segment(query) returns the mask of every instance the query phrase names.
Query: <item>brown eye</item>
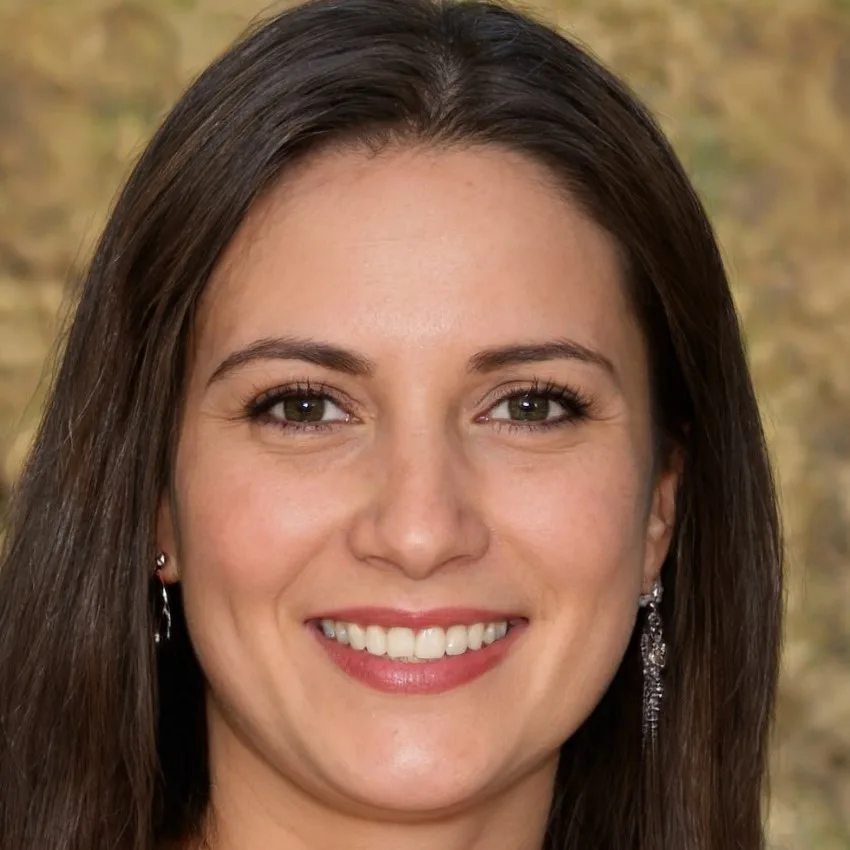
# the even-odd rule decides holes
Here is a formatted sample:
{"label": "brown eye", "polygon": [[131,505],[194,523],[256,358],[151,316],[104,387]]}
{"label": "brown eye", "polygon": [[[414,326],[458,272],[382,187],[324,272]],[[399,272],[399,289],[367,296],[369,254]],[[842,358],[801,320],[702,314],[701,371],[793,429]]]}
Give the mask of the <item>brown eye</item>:
{"label": "brown eye", "polygon": [[[511,421],[521,423],[525,422],[534,423],[546,421],[551,421],[551,417],[558,419],[569,413],[563,405],[542,394],[529,392],[515,395],[505,399],[495,406],[488,418],[493,419],[507,419]],[[498,411],[502,411],[504,415],[500,415]]]}
{"label": "brown eye", "polygon": [[553,402],[549,399],[542,396],[529,393],[517,396],[507,400],[507,409],[511,418],[522,421],[544,421],[548,419]]}
{"label": "brown eye", "polygon": [[590,407],[590,403],[576,391],[570,388],[551,383],[540,386],[536,380],[531,387],[517,389],[512,393],[505,394],[500,401],[493,406],[485,419],[497,426],[515,430],[537,431],[571,425],[587,418]]}
{"label": "brown eye", "polygon": [[309,422],[323,421],[325,411],[325,399],[317,397],[309,398],[289,398],[275,406],[272,410],[280,409],[284,418],[288,421]]}
{"label": "brown eye", "polygon": [[271,420],[288,424],[309,424],[348,420],[348,415],[326,396],[320,395],[300,393],[286,396],[269,405],[265,412],[266,417]]}

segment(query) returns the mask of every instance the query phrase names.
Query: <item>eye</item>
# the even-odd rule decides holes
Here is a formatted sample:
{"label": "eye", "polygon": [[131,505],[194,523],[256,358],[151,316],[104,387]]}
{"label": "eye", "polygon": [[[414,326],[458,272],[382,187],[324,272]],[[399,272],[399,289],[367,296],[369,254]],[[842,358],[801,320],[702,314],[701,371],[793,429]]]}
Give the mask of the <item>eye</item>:
{"label": "eye", "polygon": [[506,418],[503,416],[499,416],[497,412],[504,409],[508,418],[514,421],[538,422],[549,420],[554,412],[557,419],[566,412],[560,404],[540,394],[524,393],[520,395],[516,395],[502,401],[491,411],[491,418]]}
{"label": "eye", "polygon": [[297,423],[311,423],[346,420],[349,416],[326,396],[302,394],[286,397],[272,405],[266,412],[270,418]]}
{"label": "eye", "polygon": [[338,423],[350,421],[351,417],[334,399],[328,392],[309,386],[289,386],[268,392],[251,403],[248,411],[251,419],[266,424],[301,430],[315,430],[333,426]]}
{"label": "eye", "polygon": [[550,384],[541,387],[537,385],[507,394],[494,406],[486,417],[488,421],[517,428],[546,428],[570,424],[587,416],[589,405],[578,393],[568,388]]}

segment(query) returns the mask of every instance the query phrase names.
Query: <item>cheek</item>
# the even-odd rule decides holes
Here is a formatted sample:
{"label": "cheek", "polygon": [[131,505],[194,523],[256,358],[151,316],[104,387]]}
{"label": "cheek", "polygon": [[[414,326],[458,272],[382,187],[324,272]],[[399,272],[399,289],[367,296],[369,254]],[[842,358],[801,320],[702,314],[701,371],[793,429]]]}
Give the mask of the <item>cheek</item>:
{"label": "cheek", "polygon": [[487,488],[492,492],[491,511],[499,516],[498,524],[530,554],[534,555],[547,583],[556,587],[603,588],[617,574],[629,574],[642,565],[645,532],[646,490],[645,469],[638,456],[626,449],[615,451],[610,447],[586,445],[563,453],[546,464],[536,464],[535,469],[517,469],[509,482]]}
{"label": "cheek", "polygon": [[178,463],[178,506],[184,579],[194,587],[202,575],[204,587],[211,592],[217,587],[245,597],[271,601],[292,584],[343,521],[342,512],[345,500],[332,484],[335,477],[294,463],[291,458],[258,451],[250,440],[227,438],[195,439],[196,448]]}
{"label": "cheek", "polygon": [[642,572],[645,538],[646,472],[639,456],[631,452],[587,445],[563,456],[535,476],[516,475],[496,505],[511,561],[521,565],[527,590],[532,594],[531,608],[537,613],[534,641],[535,664],[525,685],[530,704],[537,706],[535,730],[549,730],[554,739],[566,737],[586,718],[605,691],[620,664],[634,626]]}

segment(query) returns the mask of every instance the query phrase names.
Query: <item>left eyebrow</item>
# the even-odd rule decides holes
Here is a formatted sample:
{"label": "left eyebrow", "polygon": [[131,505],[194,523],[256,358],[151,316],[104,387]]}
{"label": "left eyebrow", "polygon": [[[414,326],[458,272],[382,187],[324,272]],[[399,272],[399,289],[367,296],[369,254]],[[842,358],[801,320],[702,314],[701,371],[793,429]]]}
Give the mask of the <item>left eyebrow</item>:
{"label": "left eyebrow", "polygon": [[560,359],[576,360],[602,368],[619,384],[618,374],[611,360],[599,352],[568,339],[559,339],[540,343],[521,344],[487,349],[477,353],[470,358],[467,371],[485,374],[510,366]]}

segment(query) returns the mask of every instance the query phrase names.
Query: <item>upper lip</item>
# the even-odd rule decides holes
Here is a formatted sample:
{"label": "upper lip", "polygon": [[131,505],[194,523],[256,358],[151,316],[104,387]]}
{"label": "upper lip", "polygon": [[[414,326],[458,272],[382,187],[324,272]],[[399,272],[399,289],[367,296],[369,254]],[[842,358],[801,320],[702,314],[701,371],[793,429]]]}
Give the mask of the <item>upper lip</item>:
{"label": "upper lip", "polygon": [[330,610],[314,617],[309,618],[310,621],[330,620],[380,626],[385,628],[400,627],[419,629],[430,627],[447,627],[453,625],[468,625],[504,621],[513,622],[527,619],[517,612],[481,608],[463,607],[448,607],[414,611],[380,607],[354,607],[350,608]]}

